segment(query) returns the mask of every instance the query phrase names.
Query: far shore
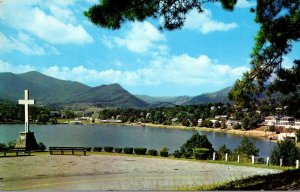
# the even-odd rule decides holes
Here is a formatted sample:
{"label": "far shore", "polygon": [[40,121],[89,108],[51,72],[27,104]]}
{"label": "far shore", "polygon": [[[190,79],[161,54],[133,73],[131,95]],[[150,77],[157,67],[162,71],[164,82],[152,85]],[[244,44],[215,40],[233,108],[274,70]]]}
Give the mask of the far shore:
{"label": "far shore", "polygon": [[[253,130],[247,130],[249,131],[243,130],[225,129],[217,128],[197,127],[198,126],[188,127],[181,125],[164,125],[160,124],[144,123],[131,123],[125,122],[127,123],[94,123],[92,124],[107,125],[117,125],[134,126],[138,126],[152,128],[174,129],[187,130],[202,131],[215,132],[219,132],[228,134],[239,135],[243,135],[249,137],[253,137],[270,140],[270,138],[277,138],[277,134],[273,132],[267,131],[265,131],[263,127],[258,128]],[[67,124],[64,122],[73,121],[70,119],[59,119],[57,124]],[[91,124],[90,121],[81,121],[83,125]],[[23,123],[18,123],[0,123],[1,124],[24,124]],[[37,124],[35,123],[30,123],[33,124]],[[272,140],[275,141],[277,140]]]}

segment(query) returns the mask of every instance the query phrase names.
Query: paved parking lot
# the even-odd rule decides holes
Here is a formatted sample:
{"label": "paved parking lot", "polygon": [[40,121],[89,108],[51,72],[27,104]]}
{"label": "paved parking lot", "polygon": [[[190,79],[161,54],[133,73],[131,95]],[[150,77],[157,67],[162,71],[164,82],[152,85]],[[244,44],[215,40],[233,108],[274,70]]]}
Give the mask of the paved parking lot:
{"label": "paved parking lot", "polygon": [[39,189],[62,190],[166,190],[170,189],[173,190],[183,186],[189,186],[202,185],[248,177],[249,176],[266,174],[279,172],[275,170],[238,166],[206,163],[158,158],[150,158],[130,156],[102,155],[81,156],[63,155],[39,155],[35,156],[13,157],[0,157],[0,190],[30,190]]}

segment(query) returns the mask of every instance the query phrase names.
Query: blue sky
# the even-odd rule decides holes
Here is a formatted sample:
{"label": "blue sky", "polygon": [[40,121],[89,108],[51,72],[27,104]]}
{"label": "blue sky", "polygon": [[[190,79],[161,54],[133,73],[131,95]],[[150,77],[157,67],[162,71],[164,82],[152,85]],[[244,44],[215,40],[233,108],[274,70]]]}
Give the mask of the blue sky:
{"label": "blue sky", "polygon": [[[34,70],[56,78],[80,82],[90,86],[98,86],[104,84],[119,83],[132,94],[145,94],[155,96],[171,96],[188,95],[192,96],[215,91],[233,85],[236,79],[241,77],[243,72],[249,69],[250,54],[254,43],[254,37],[259,27],[254,21],[254,14],[250,12],[250,7],[255,7],[254,1],[239,0],[234,12],[224,11],[219,4],[208,3],[203,5],[205,12],[201,14],[191,10],[184,27],[180,30],[162,32],[158,30],[159,20],[150,19],[144,22],[126,23],[120,30],[112,31],[94,26],[88,19],[83,16],[83,12],[99,1],[95,0],[84,0],[80,1],[72,0],[24,0],[20,1],[12,0],[0,0],[0,72],[22,73]],[[300,52],[299,43],[294,45],[293,52],[285,57],[284,65],[290,67],[292,62]]]}

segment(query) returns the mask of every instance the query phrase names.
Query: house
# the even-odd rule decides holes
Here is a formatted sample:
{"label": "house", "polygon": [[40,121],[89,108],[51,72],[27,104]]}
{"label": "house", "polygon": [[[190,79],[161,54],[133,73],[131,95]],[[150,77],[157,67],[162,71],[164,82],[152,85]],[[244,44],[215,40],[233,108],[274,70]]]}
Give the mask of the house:
{"label": "house", "polygon": [[272,126],[288,128],[294,128],[299,129],[300,127],[300,123],[297,122],[299,121],[294,121],[296,120],[292,117],[288,116],[281,116],[278,115],[274,116],[269,116],[265,117],[265,121],[264,121],[263,125],[268,126]]}
{"label": "house", "polygon": [[236,120],[234,120],[230,119],[226,121],[226,125],[231,127],[238,124],[241,125],[241,122]]}
{"label": "house", "polygon": [[215,119],[220,120],[226,120],[227,119],[227,115],[217,115],[216,114]]}
{"label": "house", "polygon": [[296,138],[296,134],[294,133],[280,133],[278,136],[278,140],[281,141],[287,139],[291,139],[295,140]]}
{"label": "house", "polygon": [[198,126],[201,126],[202,122],[202,119],[198,119]]}
{"label": "house", "polygon": [[58,111],[50,111],[50,117],[61,117],[61,112],[57,110]]}
{"label": "house", "polygon": [[178,121],[178,118],[175,118],[171,119],[171,122],[174,123]]}

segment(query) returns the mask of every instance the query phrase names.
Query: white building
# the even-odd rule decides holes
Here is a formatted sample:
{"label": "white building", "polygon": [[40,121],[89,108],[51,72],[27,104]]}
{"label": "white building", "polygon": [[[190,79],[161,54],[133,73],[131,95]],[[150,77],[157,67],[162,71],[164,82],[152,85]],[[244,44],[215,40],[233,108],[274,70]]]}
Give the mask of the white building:
{"label": "white building", "polygon": [[265,120],[263,124],[267,126],[274,126],[278,127],[291,128],[300,129],[300,122],[295,120],[293,117],[287,116],[279,116],[275,115],[277,116],[269,116],[265,117]]}
{"label": "white building", "polygon": [[296,134],[294,133],[280,133],[278,136],[278,140],[282,141],[283,140],[287,138],[297,139],[296,138]]}
{"label": "white building", "polygon": [[226,125],[231,127],[238,124],[240,125],[243,124],[239,121],[230,119],[227,121],[226,120]]}

